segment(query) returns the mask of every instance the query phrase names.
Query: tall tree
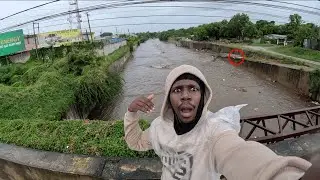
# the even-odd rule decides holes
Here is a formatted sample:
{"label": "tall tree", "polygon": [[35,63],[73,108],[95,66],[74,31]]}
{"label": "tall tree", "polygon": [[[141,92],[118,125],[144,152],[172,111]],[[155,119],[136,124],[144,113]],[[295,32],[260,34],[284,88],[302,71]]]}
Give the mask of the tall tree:
{"label": "tall tree", "polygon": [[211,23],[206,25],[205,27],[207,31],[209,38],[219,39],[220,37],[219,38],[220,24],[216,22],[215,23]]}
{"label": "tall tree", "polygon": [[257,30],[261,31],[263,35],[271,34],[275,33],[276,28],[275,23],[276,22],[272,21],[269,22],[265,20],[260,20],[256,22],[256,26]]}
{"label": "tall tree", "polygon": [[299,27],[302,23],[302,18],[301,16],[297,14],[292,14],[294,15],[290,15],[289,18],[290,22],[287,24],[288,38],[294,38],[294,34],[298,29]]}
{"label": "tall tree", "polygon": [[249,23],[248,22],[244,28],[243,33],[244,33],[244,37],[251,38],[257,38],[259,36],[259,32],[254,23],[250,22]]}
{"label": "tall tree", "polygon": [[237,13],[239,14],[234,15],[231,19],[228,24],[229,33],[231,36],[231,38],[236,38],[243,39],[244,35],[244,29],[250,22],[249,16],[247,14],[241,13],[243,14]]}
{"label": "tall tree", "polygon": [[318,35],[317,28],[314,24],[310,23],[306,24],[303,24],[298,26],[297,30],[293,33],[294,37],[295,45],[298,46],[302,46],[303,44],[304,39],[316,39]]}
{"label": "tall tree", "polygon": [[220,26],[219,33],[219,37],[225,38],[229,38],[230,36],[229,32],[228,25],[229,22],[226,20],[221,20],[223,21],[219,22],[219,28]]}
{"label": "tall tree", "polygon": [[208,40],[209,38],[208,33],[205,27],[203,26],[198,27],[195,31],[194,36],[195,36],[195,40],[201,41]]}

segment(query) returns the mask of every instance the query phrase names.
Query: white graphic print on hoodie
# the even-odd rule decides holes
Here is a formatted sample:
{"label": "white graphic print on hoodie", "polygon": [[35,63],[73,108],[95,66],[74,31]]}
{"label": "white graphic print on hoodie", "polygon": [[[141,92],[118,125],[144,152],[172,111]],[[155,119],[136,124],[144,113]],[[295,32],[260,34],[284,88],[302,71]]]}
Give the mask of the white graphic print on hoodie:
{"label": "white graphic print on hoodie", "polygon": [[[277,155],[269,149],[259,143],[253,142],[246,142],[238,136],[240,128],[240,117],[239,110],[244,105],[226,107],[215,113],[206,110],[212,98],[212,91],[203,74],[197,68],[187,65],[182,65],[171,71],[166,80],[165,87],[165,98],[162,107],[160,116],[151,122],[151,126],[146,130],[142,132],[138,124],[139,117],[136,112],[127,112],[124,121],[125,139],[129,147],[134,150],[143,151],[153,149],[160,158],[163,164],[161,180],[220,180],[218,172],[225,175],[229,180],[238,179],[254,180],[259,179],[270,179],[276,175],[280,177],[293,177],[293,179],[299,179],[310,165],[310,163],[302,159],[294,157],[285,158]],[[171,86],[178,77],[186,72],[194,75],[204,82],[205,86],[204,101],[204,105],[201,117],[193,129],[186,133],[181,135],[177,135],[174,129],[174,123],[173,112],[168,103],[168,98]],[[287,167],[289,161],[297,170],[288,172],[278,167]],[[276,159],[278,160],[278,166],[270,166],[270,162]],[[247,158],[250,164],[244,164]],[[267,171],[261,171],[261,168]]]}

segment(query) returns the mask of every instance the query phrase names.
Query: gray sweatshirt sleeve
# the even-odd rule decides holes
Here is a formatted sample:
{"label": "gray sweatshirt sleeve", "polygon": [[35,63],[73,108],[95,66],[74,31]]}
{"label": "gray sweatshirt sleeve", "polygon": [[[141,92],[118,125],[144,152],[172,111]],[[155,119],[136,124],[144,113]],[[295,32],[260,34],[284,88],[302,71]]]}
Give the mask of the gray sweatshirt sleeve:
{"label": "gray sweatshirt sleeve", "polygon": [[225,132],[215,134],[212,143],[213,146],[211,159],[217,172],[222,174],[229,180],[237,180],[241,179],[250,180],[297,180],[303,176],[306,171],[311,165],[311,163],[298,157],[285,157],[277,155],[267,147],[262,144],[256,142],[243,140],[233,129]]}
{"label": "gray sweatshirt sleeve", "polygon": [[144,131],[142,131],[139,125],[139,117],[137,112],[127,112],[125,115],[124,120],[124,124],[125,140],[129,148],[133,150],[140,151],[146,151],[152,149],[152,146],[150,138],[150,133],[149,135],[150,130],[149,128]]}

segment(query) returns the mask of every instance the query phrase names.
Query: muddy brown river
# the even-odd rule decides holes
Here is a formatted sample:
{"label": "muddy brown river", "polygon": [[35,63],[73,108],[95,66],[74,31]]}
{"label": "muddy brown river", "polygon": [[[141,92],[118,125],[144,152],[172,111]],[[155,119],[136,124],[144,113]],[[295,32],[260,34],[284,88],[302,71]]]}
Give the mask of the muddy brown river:
{"label": "muddy brown river", "polygon": [[141,117],[148,120],[152,120],[159,116],[161,106],[164,96],[164,85],[166,77],[171,70],[179,65],[186,64],[192,65],[198,68],[202,71],[213,91],[213,99],[208,109],[214,112],[226,106],[241,104],[249,104],[241,110],[241,116],[244,117],[256,115],[261,115],[273,113],[279,113],[301,108],[308,107],[313,105],[306,99],[277,83],[261,78],[254,74],[249,72],[244,68],[235,67],[229,64],[226,59],[214,59],[212,53],[199,51],[178,47],[174,44],[166,43],[153,39],[142,44],[136,49],[133,59],[128,62],[123,72],[123,77],[125,82],[123,88],[123,93],[115,102],[111,107],[104,110],[103,116],[105,120],[112,119],[122,119],[130,102],[135,98],[142,95],[146,96],[152,93],[155,94],[155,105],[156,109],[154,113],[147,115],[141,113]]}

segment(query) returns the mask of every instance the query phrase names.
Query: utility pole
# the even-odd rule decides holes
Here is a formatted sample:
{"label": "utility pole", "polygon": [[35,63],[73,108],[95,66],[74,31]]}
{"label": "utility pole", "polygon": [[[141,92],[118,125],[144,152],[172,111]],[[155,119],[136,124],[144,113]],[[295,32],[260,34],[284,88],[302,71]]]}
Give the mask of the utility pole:
{"label": "utility pole", "polygon": [[[79,11],[78,0],[69,0],[69,11],[71,11],[75,12],[76,15],[75,16],[77,24],[77,28],[81,30],[81,22],[82,22],[80,13]],[[71,26],[73,25],[74,13],[70,13],[68,18],[66,19],[69,21],[70,25],[70,29],[74,28]]]}
{"label": "utility pole", "polygon": [[115,27],[116,29],[116,35],[118,35],[118,31],[117,27]]}
{"label": "utility pole", "polygon": [[37,24],[38,26],[38,32],[39,34],[39,23],[37,23],[33,22],[33,31],[34,39],[36,50],[36,55],[38,60],[39,60],[38,49],[38,41],[35,30],[35,24]]}
{"label": "utility pole", "polygon": [[87,29],[86,30],[87,41],[90,41]]}
{"label": "utility pole", "polygon": [[77,28],[80,29],[81,32],[81,16],[79,12],[78,0],[75,0],[76,6],[77,16],[76,14],[77,18],[77,22],[78,24]]}
{"label": "utility pole", "polygon": [[86,11],[87,18],[89,29],[91,40],[93,43],[93,40],[91,28],[89,17],[89,13],[87,12]]}

